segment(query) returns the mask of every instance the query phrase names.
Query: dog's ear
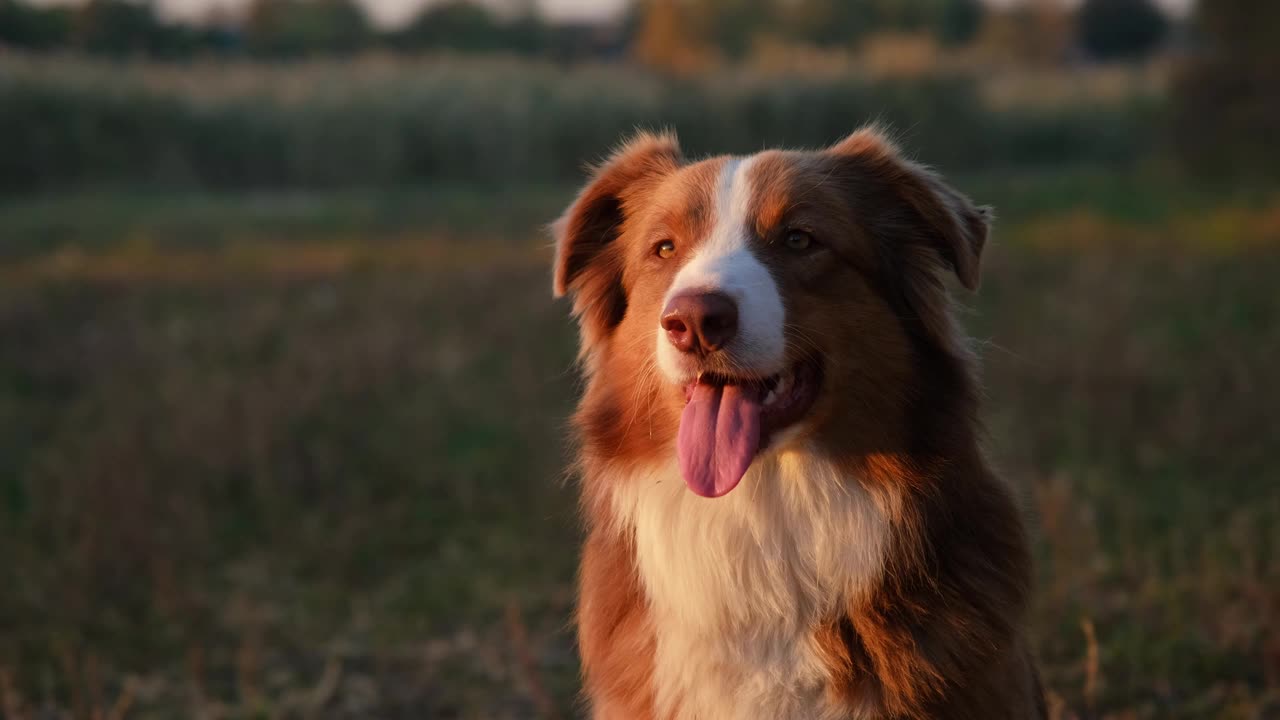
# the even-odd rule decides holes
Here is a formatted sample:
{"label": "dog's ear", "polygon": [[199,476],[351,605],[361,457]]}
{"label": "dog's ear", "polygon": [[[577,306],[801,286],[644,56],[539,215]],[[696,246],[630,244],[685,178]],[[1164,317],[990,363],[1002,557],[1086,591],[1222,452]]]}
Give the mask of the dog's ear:
{"label": "dog's ear", "polygon": [[615,246],[628,212],[653,182],[678,168],[683,162],[674,135],[641,132],[620,146],[593,174],[591,179],[566,211],[551,227],[555,242],[553,289],[555,297],[573,295],[574,310],[582,325],[585,343],[592,343],[604,331],[620,322],[627,306],[622,284],[623,256]]}
{"label": "dog's ear", "polygon": [[903,158],[894,144],[878,128],[871,127],[857,131],[826,151],[847,166],[848,173],[840,173],[852,179],[853,192],[865,195],[855,205],[881,226],[893,242],[910,245],[905,250],[914,255],[928,255],[932,253],[954,272],[967,290],[976,290],[979,284],[981,255],[987,239],[992,216],[991,208],[976,206],[965,196],[928,169]]}
{"label": "dog's ear", "polygon": [[621,227],[625,201],[644,180],[671,172],[681,164],[680,150],[675,135],[641,132],[623,144],[601,165],[594,170],[591,179],[567,210],[552,226],[556,247],[553,286],[554,297],[560,297],[576,289],[575,284],[585,269],[616,239]]}

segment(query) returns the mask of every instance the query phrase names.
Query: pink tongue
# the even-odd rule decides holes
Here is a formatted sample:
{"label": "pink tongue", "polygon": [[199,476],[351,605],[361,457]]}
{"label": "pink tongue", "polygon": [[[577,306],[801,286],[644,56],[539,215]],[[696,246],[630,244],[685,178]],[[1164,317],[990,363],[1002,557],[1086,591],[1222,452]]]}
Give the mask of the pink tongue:
{"label": "pink tongue", "polygon": [[682,415],[678,436],[677,451],[683,477],[689,488],[698,495],[710,498],[720,497],[735,488],[746,472],[759,448],[761,400],[758,390],[737,385],[715,385],[699,383],[694,388]]}

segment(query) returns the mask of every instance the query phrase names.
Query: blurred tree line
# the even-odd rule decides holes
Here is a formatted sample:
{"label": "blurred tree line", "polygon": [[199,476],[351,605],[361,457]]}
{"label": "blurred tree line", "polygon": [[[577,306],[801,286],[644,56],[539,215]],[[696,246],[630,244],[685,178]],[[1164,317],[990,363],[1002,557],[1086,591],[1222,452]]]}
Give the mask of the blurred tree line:
{"label": "blurred tree line", "polygon": [[403,27],[375,29],[355,0],[254,0],[241,18],[214,10],[199,24],[164,22],[148,0],[89,0],[76,7],[39,7],[22,0],[0,0],[0,45],[32,50],[69,49],[102,55],[177,58],[208,54],[244,54],[269,58],[352,53],[372,48],[406,51],[441,50],[482,53],[499,52],[570,59],[618,56],[629,50],[646,63],[668,69],[690,68],[714,60],[739,60],[752,54],[760,42],[830,49],[850,49],[881,33],[933,36],[944,48],[972,43],[982,33],[1016,50],[1019,57],[1060,59],[1068,47],[1077,47],[1100,59],[1140,57],[1160,46],[1169,22],[1150,0],[1086,0],[1074,16],[1057,0],[1032,0],[995,10],[978,0],[635,0],[619,22],[600,25],[553,23],[541,16],[532,0],[516,0],[500,12],[475,0],[440,0],[428,4]]}
{"label": "blurred tree line", "polygon": [[607,29],[583,25],[549,23],[528,3],[520,4],[510,12],[498,13],[482,4],[465,0],[447,0],[430,4],[402,27],[377,29],[354,0],[253,0],[242,17],[233,17],[215,8],[201,23],[165,22],[148,0],[87,0],[83,5],[42,7],[20,0],[0,0],[0,51],[6,46],[30,51],[69,50],[108,56],[177,59],[208,55],[244,55],[269,59],[348,54],[374,49],[401,51],[443,51],[536,55],[570,60],[604,57],[621,52],[617,37]]}
{"label": "blurred tree line", "polygon": [[1151,0],[1085,0],[1072,7],[1060,0],[1025,0],[991,5],[983,0],[634,0],[622,17],[608,24],[552,23],[538,13],[535,0],[511,0],[501,11],[476,0],[435,0],[398,28],[376,28],[355,0],[252,0],[246,11],[235,16],[213,10],[203,22],[183,24],[164,20],[149,0],[88,0],[73,6],[36,6],[24,0],[0,0],[0,56],[7,47],[29,51],[72,51],[102,56],[180,59],[209,55],[275,58],[352,54],[375,48],[397,52],[503,53],[568,61],[629,57],[656,69],[681,72],[749,59],[763,47],[804,47],[838,51],[856,50],[876,37],[924,37],[939,47],[997,48],[1008,61],[1055,66],[1086,60],[1136,61],[1173,44],[1173,81],[1166,106],[1168,137],[1189,166],[1207,175],[1280,175],[1280,146],[1270,141],[1280,132],[1280,94],[1273,89],[1280,72],[1280,46],[1272,36],[1280,24],[1280,3],[1251,0],[1198,0],[1190,21],[1169,19]]}

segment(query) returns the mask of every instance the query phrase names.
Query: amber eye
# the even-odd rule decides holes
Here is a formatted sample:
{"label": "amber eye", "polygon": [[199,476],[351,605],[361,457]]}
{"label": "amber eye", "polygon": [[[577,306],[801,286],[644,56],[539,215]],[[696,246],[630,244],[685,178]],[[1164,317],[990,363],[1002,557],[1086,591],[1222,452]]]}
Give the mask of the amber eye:
{"label": "amber eye", "polygon": [[786,235],[784,241],[789,250],[800,252],[809,249],[814,242],[811,234],[802,230],[789,230]]}
{"label": "amber eye", "polygon": [[669,259],[675,255],[676,250],[674,242],[670,240],[663,240],[656,245],[655,254],[662,259]]}

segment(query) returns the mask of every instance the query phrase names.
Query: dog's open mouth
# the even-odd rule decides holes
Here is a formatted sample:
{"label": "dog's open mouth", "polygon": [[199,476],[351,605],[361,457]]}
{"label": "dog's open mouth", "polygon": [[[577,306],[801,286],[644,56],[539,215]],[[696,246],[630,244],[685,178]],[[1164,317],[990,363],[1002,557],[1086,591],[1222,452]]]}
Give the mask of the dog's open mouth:
{"label": "dog's open mouth", "polygon": [[683,477],[691,490],[704,497],[720,497],[737,486],[757,454],[767,446],[771,435],[802,419],[816,399],[821,378],[820,367],[813,363],[800,363],[781,373],[763,379],[743,378],[706,373],[685,387],[686,401],[679,428],[677,451]]}

